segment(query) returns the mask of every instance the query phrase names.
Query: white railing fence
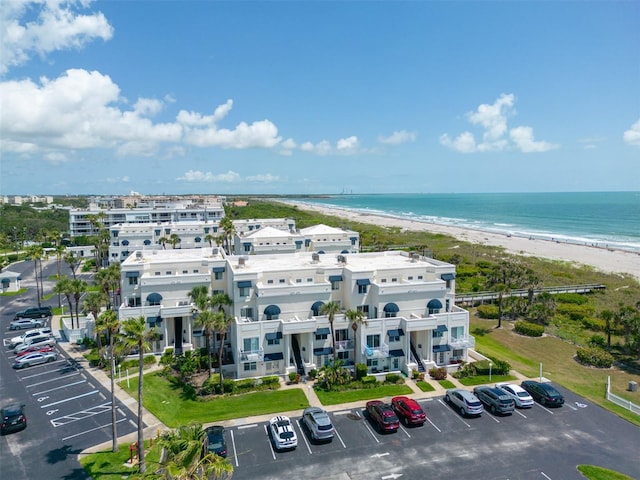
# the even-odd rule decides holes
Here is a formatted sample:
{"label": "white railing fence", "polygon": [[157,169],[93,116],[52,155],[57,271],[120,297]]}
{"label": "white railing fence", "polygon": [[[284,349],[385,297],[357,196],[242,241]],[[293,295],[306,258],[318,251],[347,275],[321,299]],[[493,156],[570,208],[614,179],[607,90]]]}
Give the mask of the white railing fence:
{"label": "white railing fence", "polygon": [[610,377],[608,377],[606,387],[606,399],[622,407],[627,409],[636,414],[640,415],[640,406],[615,394],[611,393],[610,388]]}

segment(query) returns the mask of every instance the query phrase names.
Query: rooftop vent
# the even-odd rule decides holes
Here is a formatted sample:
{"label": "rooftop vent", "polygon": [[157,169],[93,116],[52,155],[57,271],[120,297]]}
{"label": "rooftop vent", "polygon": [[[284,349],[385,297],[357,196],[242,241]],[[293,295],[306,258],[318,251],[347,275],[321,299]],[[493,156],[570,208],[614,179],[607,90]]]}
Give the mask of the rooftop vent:
{"label": "rooftop vent", "polygon": [[418,260],[419,260],[420,255],[418,253],[412,252],[409,255],[411,261],[414,262]]}
{"label": "rooftop vent", "polygon": [[243,257],[239,257],[238,260],[238,264],[240,267],[244,267],[246,262],[246,259]]}
{"label": "rooftop vent", "polygon": [[142,259],[142,252],[140,251],[136,251],[136,259],[138,259],[138,260]]}
{"label": "rooftop vent", "polygon": [[344,264],[348,263],[347,262],[347,260],[345,256],[343,255],[338,255],[337,258],[338,262]]}
{"label": "rooftop vent", "polygon": [[219,252],[218,247],[213,247],[212,250],[212,255],[217,256]]}
{"label": "rooftop vent", "polygon": [[315,262],[319,262],[320,258],[319,254],[317,253],[312,253],[312,261]]}

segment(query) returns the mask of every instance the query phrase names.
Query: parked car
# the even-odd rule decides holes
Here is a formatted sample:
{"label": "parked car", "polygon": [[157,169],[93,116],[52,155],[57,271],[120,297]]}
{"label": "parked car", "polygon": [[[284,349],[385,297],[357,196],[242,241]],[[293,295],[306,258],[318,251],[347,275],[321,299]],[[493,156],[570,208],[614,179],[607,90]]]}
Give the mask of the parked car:
{"label": "parked car", "polygon": [[297,447],[297,436],[289,417],[285,416],[276,416],[271,419],[269,423],[269,430],[273,445],[275,450],[294,449]]}
{"label": "parked car", "polygon": [[503,415],[512,414],[515,409],[515,404],[514,400],[501,390],[495,387],[483,386],[478,386],[474,388],[473,393],[492,414],[501,414]]}
{"label": "parked car", "polygon": [[551,385],[547,383],[543,383],[531,380],[526,380],[521,383],[521,387],[529,393],[533,398],[537,402],[544,406],[562,406],[564,403],[564,399],[561,393]]}
{"label": "parked car", "polygon": [[205,428],[205,433],[203,449],[205,454],[212,453],[224,458],[227,458],[227,446],[224,437],[224,432],[225,430],[223,426],[216,425]]}
{"label": "parked car", "polygon": [[387,404],[379,400],[373,400],[366,403],[366,412],[373,423],[378,426],[381,431],[384,432],[392,433],[397,431],[399,427],[399,420],[391,404]]}
{"label": "parked car", "polygon": [[27,426],[27,419],[24,410],[24,405],[15,403],[4,407],[0,411],[0,417],[2,422],[0,426],[0,434],[4,435],[4,434],[25,429]]}
{"label": "parked car", "polygon": [[48,318],[52,316],[52,310],[50,306],[45,306],[41,307],[33,307],[25,309],[26,310],[18,311],[15,315],[14,320],[22,318]]}
{"label": "parked car", "polygon": [[308,407],[303,412],[302,421],[308,430],[312,439],[316,441],[330,441],[334,438],[335,430],[329,416],[325,410],[317,407]]}
{"label": "parked car", "polygon": [[398,417],[403,420],[406,425],[423,425],[426,420],[426,414],[419,404],[413,399],[403,396],[392,397],[392,405]]}
{"label": "parked car", "polygon": [[37,336],[43,334],[47,334],[53,336],[52,330],[47,327],[43,328],[28,330],[21,335],[11,338],[10,342],[11,348],[15,348],[17,345],[25,343],[29,338]]}
{"label": "parked car", "polygon": [[9,330],[18,330],[28,328],[30,329],[43,327],[45,324],[45,320],[40,319],[24,318],[19,319],[10,322]]}
{"label": "parked car", "polygon": [[495,387],[502,390],[506,394],[514,400],[516,407],[521,408],[531,408],[535,402],[529,393],[517,384],[512,384],[498,383]]}
{"label": "parked car", "polygon": [[30,353],[38,352],[40,353],[44,353],[53,351],[53,347],[52,347],[48,345],[43,346],[41,345],[29,345],[26,349],[22,351],[17,354],[17,357],[20,357]]}
{"label": "parked car", "polygon": [[44,334],[43,334],[29,338],[26,343],[18,344],[14,349],[14,353],[18,354],[32,347],[37,346],[53,346],[56,344],[56,340],[51,336]]}
{"label": "parked car", "polygon": [[482,404],[476,396],[472,392],[462,389],[448,389],[445,396],[445,401],[458,409],[463,417],[464,416],[481,415],[484,410]]}
{"label": "parked car", "polygon": [[37,352],[32,353],[16,358],[12,366],[15,369],[19,369],[26,368],[32,366],[55,361],[57,358],[57,351],[43,353]]}

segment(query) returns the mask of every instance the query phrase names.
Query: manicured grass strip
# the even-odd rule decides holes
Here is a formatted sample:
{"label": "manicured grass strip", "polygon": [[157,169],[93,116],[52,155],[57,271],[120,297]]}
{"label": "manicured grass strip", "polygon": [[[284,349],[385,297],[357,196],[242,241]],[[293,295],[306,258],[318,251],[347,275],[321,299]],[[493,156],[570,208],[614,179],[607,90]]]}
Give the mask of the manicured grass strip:
{"label": "manicured grass strip", "polygon": [[430,384],[429,382],[423,381],[416,381],[416,384],[421,391],[426,392],[430,392],[435,391],[435,387]]}
{"label": "manicured grass strip", "polygon": [[499,382],[505,382],[509,381],[516,380],[516,377],[511,375],[492,375],[490,380],[488,375],[479,375],[481,376],[468,377],[457,380],[463,385],[468,386],[474,386],[478,385],[491,384]]}
{"label": "manicured grass strip", "polygon": [[438,382],[443,388],[447,389],[456,388],[456,385],[450,381],[448,380],[439,380]]}
{"label": "manicured grass strip", "polygon": [[[80,457],[79,461],[81,465],[93,480],[120,480],[139,472],[136,465],[131,467],[124,464],[130,459],[130,453],[129,444],[120,444],[118,452],[114,453],[110,450],[87,455]],[[149,449],[149,442],[145,441],[146,450],[145,459],[145,463],[148,467],[156,464],[159,460],[159,450],[155,446]]]}
{"label": "manicured grass strip", "polygon": [[633,478],[615,471],[600,467],[588,465],[578,465],[577,470],[589,480],[633,480]]}
{"label": "manicured grass strip", "polygon": [[20,295],[26,292],[27,290],[26,288],[22,288],[17,291],[8,292],[0,293],[0,296],[15,296]]}
{"label": "manicured grass strip", "polygon": [[400,395],[404,395],[412,393],[412,389],[406,385],[382,385],[371,388],[354,390],[341,391],[337,392],[333,391],[327,391],[319,389],[314,389],[322,405],[333,405],[358,401],[377,399],[384,397],[390,397]]}
{"label": "manicured grass strip", "polygon": [[[216,397],[210,400],[197,401],[185,396],[181,388],[175,386],[159,373],[155,372],[144,376],[144,406],[168,427],[175,428],[181,425],[196,421],[204,424],[217,421],[250,416],[290,411],[307,408],[308,404],[307,398],[301,388],[297,388],[275,391],[264,391],[238,395]],[[127,381],[118,384],[137,400],[137,375],[130,379],[130,385],[127,389]]]}

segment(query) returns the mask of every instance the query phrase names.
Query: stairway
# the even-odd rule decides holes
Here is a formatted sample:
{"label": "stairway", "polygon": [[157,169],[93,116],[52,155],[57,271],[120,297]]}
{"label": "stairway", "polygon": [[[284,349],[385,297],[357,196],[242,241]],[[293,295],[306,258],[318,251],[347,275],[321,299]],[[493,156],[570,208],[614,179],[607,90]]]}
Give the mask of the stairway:
{"label": "stairway", "polygon": [[297,369],[297,373],[304,376],[305,374],[304,364],[301,356],[300,349],[297,338],[294,334],[292,337],[292,348]]}
{"label": "stairway", "polygon": [[420,357],[412,342],[410,342],[410,347],[412,355],[414,359],[417,364],[418,371],[421,373],[426,373],[426,371],[422,361],[421,362]]}

